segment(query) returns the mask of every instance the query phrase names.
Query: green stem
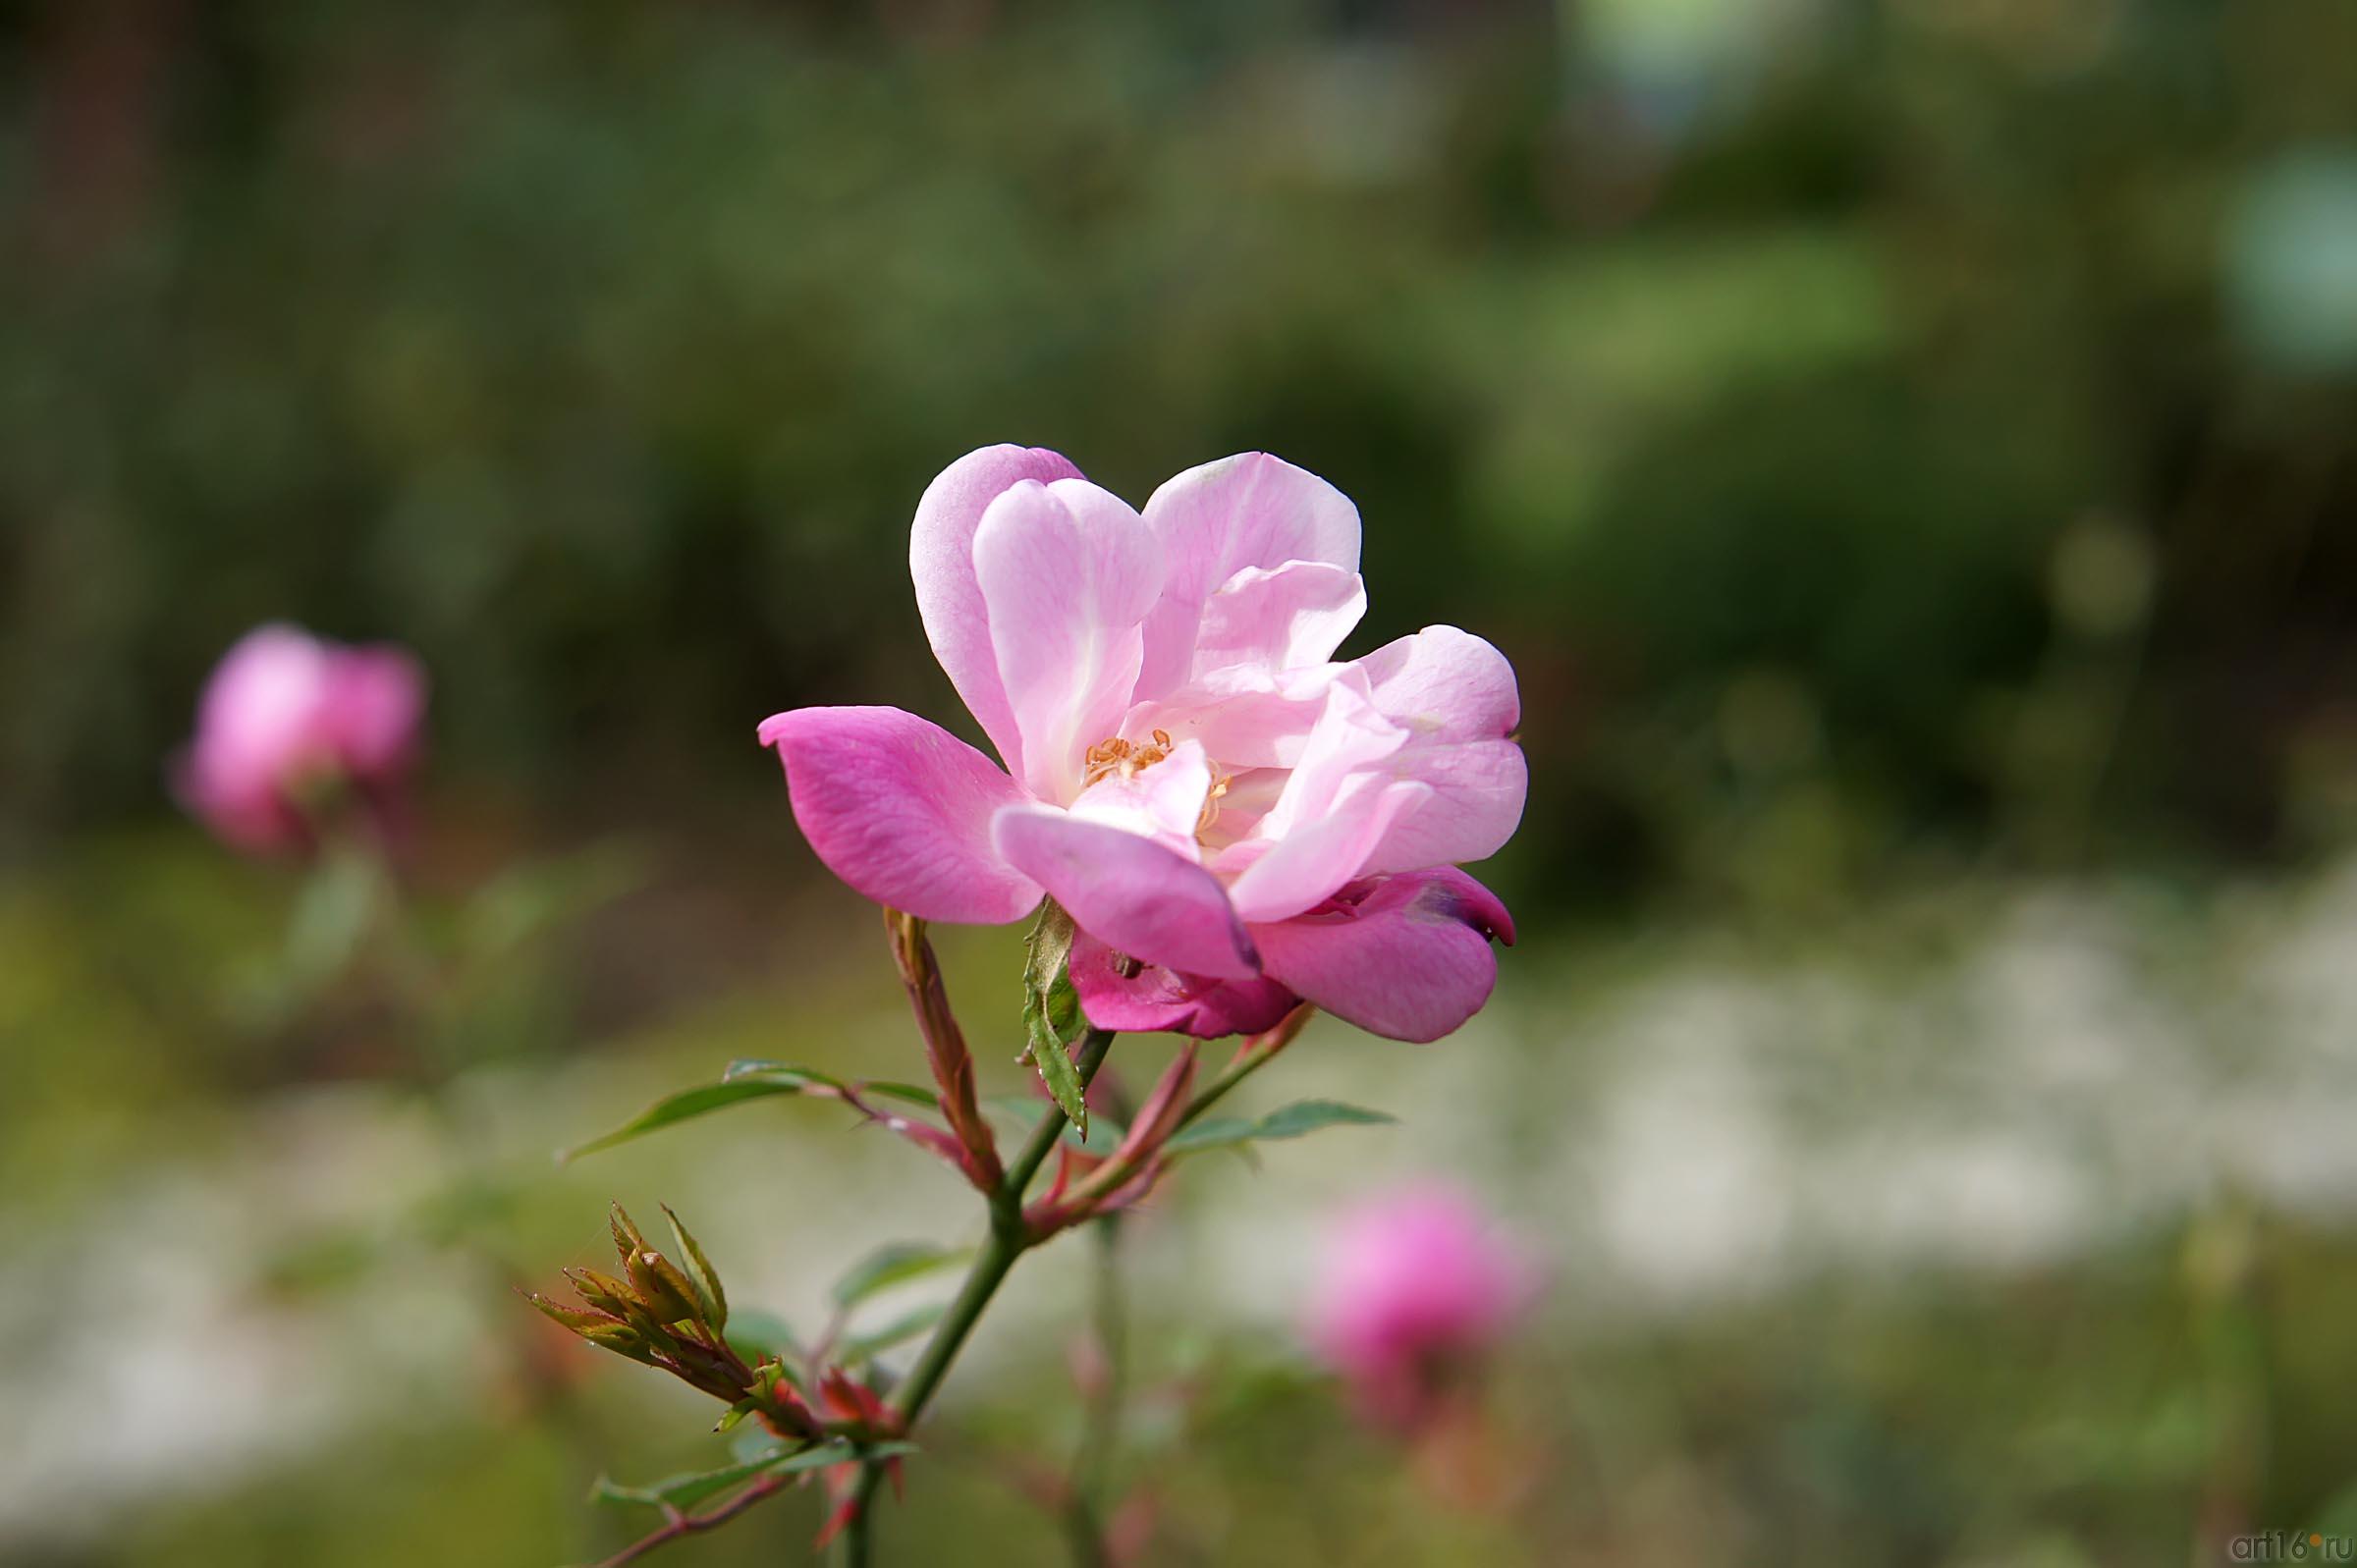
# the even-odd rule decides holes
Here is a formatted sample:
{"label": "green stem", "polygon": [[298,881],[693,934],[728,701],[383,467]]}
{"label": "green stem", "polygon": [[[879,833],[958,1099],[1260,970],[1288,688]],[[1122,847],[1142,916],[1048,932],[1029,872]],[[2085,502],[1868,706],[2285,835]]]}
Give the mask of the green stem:
{"label": "green stem", "polygon": [[[1023,1194],[1060,1140],[1069,1119],[1061,1108],[1051,1105],[989,1200],[990,1230],[957,1294],[912,1369],[895,1391],[890,1403],[904,1431],[912,1430],[1004,1279],[1029,1244],[1022,1220]],[[870,1463],[861,1470],[855,1512],[844,1535],[846,1568],[864,1568],[870,1562],[872,1504],[883,1467]],[[1082,1039],[1076,1065],[1083,1090],[1093,1080],[1114,1039],[1113,1032],[1091,1029]]]}
{"label": "green stem", "polygon": [[[1172,1136],[1193,1123],[1222,1099],[1269,1061],[1292,1040],[1306,1023],[1306,1008],[1301,1018],[1289,1021],[1287,1027],[1253,1038],[1189,1104],[1171,1128]],[[1064,1201],[1074,1213],[1085,1214],[1089,1206],[1127,1182],[1138,1170],[1142,1158],[1116,1153],[1065,1195]],[[1143,1158],[1150,1158],[1155,1151],[1148,1151]]]}
{"label": "green stem", "polygon": [[1273,1057],[1277,1051],[1263,1049],[1241,1053],[1194,1098],[1173,1128],[1174,1133],[1193,1123],[1218,1102]]}
{"label": "green stem", "polygon": [[1093,1328],[1101,1363],[1102,1383],[1092,1390],[1084,1415],[1083,1431],[1069,1473],[1066,1527],[1077,1568],[1102,1568],[1109,1560],[1105,1538],[1106,1489],[1110,1466],[1119,1443],[1125,1393],[1126,1323],[1120,1268],[1121,1217],[1112,1213],[1098,1217],[1090,1227],[1096,1243]]}

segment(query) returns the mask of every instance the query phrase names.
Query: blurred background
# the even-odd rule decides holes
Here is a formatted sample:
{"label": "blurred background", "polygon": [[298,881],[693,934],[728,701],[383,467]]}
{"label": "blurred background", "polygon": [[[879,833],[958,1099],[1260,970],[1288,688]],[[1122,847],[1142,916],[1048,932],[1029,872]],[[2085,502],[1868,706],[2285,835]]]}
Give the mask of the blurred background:
{"label": "blurred background", "polygon": [[[1182,7],[1009,0],[509,0],[501,5],[33,0],[0,12],[0,1560],[13,1564],[556,1564],[609,1552],[646,1522],[583,1503],[588,1481],[710,1467],[709,1409],[623,1362],[576,1358],[506,1293],[600,1256],[606,1200],[678,1206],[742,1298],[805,1324],[876,1231],[960,1240],[971,1208],[940,1172],[819,1106],[761,1105],[559,1170],[547,1156],[740,1055],[920,1077],[874,916],[801,846],[756,721],[803,702],[891,702],[966,725],[922,640],[905,578],[907,517],[941,465],[987,441],[1052,445],[1135,503],[1179,467],[1259,447],[1324,474],[1361,507],[1372,612],[1349,653],[1438,621],[1483,632],[1518,666],[1534,789],[1519,838],[1484,869],[1522,921],[1495,1004],[1450,1045],[1402,1048],[1324,1023],[1251,1087],[1256,1105],[1333,1095],[1400,1116],[1196,1169],[1128,1230],[1137,1408],[1121,1464],[1158,1499],[1148,1563],[2131,1565],[2225,1560],[2239,1532],[2357,1529],[2357,13],[2339,0],[1222,0]],[[208,666],[268,619],[416,648],[435,684],[400,941],[366,889],[224,851],[176,809],[166,778]],[[1469,1499],[1353,1424],[1295,1331],[1321,1218],[1351,1193],[1422,1174],[1470,1186],[1547,1259],[1553,1286],[1492,1392],[1527,1485]],[[963,1365],[884,1537],[887,1561],[1053,1561],[1058,1527],[1010,1484],[1009,1454],[1060,1463],[1079,1428],[1066,1349],[1089,1285],[1076,1241],[1030,1262]],[[1017,1091],[1014,934],[943,937],[989,1091]],[[791,1498],[658,1561],[801,1562],[818,1505]],[[1142,1088],[1168,1047],[1138,1040],[1115,1063]]]}

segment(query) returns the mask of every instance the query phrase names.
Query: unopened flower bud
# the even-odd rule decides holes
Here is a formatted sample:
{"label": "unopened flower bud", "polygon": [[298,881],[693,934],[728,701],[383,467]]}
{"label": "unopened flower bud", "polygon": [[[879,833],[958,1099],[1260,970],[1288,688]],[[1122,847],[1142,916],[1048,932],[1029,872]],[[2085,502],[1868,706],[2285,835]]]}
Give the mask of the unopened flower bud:
{"label": "unopened flower bud", "polygon": [[653,1350],[645,1337],[627,1324],[607,1323],[578,1330],[582,1338],[600,1347],[642,1363],[652,1364]]}
{"label": "unopened flower bud", "polygon": [[639,1298],[656,1321],[667,1325],[699,1321],[699,1311],[693,1288],[680,1270],[652,1248],[644,1248],[630,1255],[627,1263],[630,1280]]}
{"label": "unopened flower bud", "polygon": [[614,1324],[617,1320],[603,1312],[566,1306],[536,1292],[523,1292],[526,1301],[553,1321],[572,1331],[584,1334],[590,1328]]}
{"label": "unopened flower bud", "polygon": [[619,1260],[627,1267],[631,1256],[635,1253],[647,1250],[650,1243],[618,1202],[611,1205],[609,1218],[610,1228]]}
{"label": "unopened flower bud", "polygon": [[631,1287],[621,1280],[593,1270],[564,1270],[565,1276],[584,1302],[591,1308],[617,1318],[627,1318],[635,1298]]}
{"label": "unopened flower bud", "polygon": [[697,1242],[667,1205],[662,1209],[670,1224],[683,1260],[683,1271],[693,1290],[701,1321],[717,1331],[725,1328],[728,1319],[727,1299],[719,1276]]}

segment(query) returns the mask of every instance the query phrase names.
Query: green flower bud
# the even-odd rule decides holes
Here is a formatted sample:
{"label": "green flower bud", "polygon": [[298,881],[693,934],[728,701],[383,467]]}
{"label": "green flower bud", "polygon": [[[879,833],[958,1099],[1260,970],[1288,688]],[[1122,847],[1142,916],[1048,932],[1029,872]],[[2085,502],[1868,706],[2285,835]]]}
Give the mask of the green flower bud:
{"label": "green flower bud", "polygon": [[699,1321],[699,1309],[693,1288],[679,1269],[650,1247],[630,1254],[627,1262],[631,1284],[651,1315],[664,1325]]}

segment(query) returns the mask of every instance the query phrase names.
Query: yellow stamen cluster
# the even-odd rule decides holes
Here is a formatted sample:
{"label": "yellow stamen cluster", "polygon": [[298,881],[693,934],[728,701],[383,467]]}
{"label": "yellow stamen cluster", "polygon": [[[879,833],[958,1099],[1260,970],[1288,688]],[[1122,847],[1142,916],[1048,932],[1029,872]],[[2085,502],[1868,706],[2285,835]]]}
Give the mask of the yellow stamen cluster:
{"label": "yellow stamen cluster", "polygon": [[1103,740],[1090,747],[1084,755],[1084,786],[1091,785],[1116,773],[1124,778],[1167,758],[1173,745],[1172,739],[1166,730],[1158,729],[1151,732],[1152,744],[1138,745],[1117,736]]}
{"label": "yellow stamen cluster", "polygon": [[[1150,742],[1139,744],[1115,735],[1090,746],[1084,755],[1084,788],[1118,774],[1125,779],[1169,757],[1175,743],[1167,730],[1156,729],[1150,732]],[[1216,769],[1195,828],[1198,837],[1209,830],[1219,815],[1219,800],[1230,790],[1231,775]]]}

